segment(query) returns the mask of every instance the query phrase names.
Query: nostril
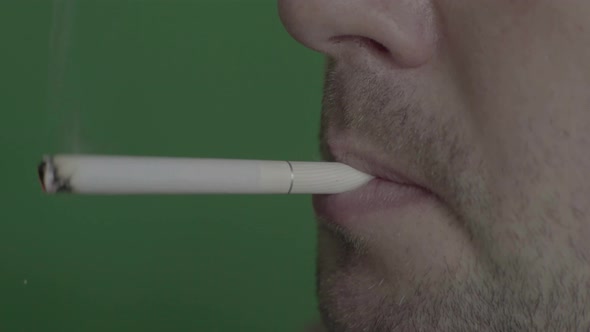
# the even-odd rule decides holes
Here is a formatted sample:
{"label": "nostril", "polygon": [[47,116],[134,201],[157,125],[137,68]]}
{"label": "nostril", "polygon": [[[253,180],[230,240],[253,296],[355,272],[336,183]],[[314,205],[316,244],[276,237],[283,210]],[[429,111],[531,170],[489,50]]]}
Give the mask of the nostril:
{"label": "nostril", "polygon": [[364,48],[372,52],[382,55],[390,55],[391,53],[388,48],[384,45],[371,38],[361,36],[347,35],[341,35],[343,36],[338,36],[330,38],[330,41],[336,44],[347,43],[354,44],[362,48]]}

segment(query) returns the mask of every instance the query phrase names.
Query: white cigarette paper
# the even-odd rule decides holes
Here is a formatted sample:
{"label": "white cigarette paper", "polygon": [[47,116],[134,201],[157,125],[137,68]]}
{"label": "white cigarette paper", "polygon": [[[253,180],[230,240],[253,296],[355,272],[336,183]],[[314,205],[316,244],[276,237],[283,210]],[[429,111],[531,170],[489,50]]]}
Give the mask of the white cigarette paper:
{"label": "white cigarette paper", "polygon": [[45,157],[39,168],[39,177],[44,190],[49,193],[102,194],[106,195],[127,194],[332,194],[353,190],[369,182],[374,177],[361,172],[345,164],[332,162],[310,162],[185,158],[117,156],[81,155],[56,155]]}

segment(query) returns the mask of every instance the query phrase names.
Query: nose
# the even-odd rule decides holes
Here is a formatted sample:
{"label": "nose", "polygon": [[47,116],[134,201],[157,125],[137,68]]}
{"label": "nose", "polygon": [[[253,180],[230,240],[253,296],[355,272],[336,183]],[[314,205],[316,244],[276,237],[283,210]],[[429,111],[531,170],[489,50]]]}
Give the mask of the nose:
{"label": "nose", "polygon": [[288,32],[298,41],[310,48],[336,58],[360,46],[370,49],[374,56],[384,57],[403,67],[416,67],[424,64],[431,58],[435,50],[436,38],[434,11],[432,0],[279,0],[278,5],[280,17]]}

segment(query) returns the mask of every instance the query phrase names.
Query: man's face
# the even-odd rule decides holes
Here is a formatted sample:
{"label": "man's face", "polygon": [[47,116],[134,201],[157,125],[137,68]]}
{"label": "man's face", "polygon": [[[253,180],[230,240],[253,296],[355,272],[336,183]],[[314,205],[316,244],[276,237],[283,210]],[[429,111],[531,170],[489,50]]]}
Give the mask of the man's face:
{"label": "man's face", "polygon": [[581,0],[279,0],[280,15],[288,31],[303,44],[328,55],[322,122],[322,150],[327,160],[340,161],[383,178],[353,193],[313,197],[319,221],[318,290],[323,321],[332,331],[521,331],[525,330],[566,331],[590,329],[590,194],[590,110],[590,2]]}

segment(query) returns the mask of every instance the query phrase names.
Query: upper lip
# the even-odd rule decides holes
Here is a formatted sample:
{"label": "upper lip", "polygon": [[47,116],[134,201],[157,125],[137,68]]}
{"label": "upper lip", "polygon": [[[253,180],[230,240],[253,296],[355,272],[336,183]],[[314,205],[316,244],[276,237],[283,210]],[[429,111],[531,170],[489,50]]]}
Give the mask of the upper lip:
{"label": "upper lip", "polygon": [[420,174],[419,170],[409,164],[407,160],[402,159],[402,156],[394,156],[375,145],[365,142],[354,135],[331,136],[325,136],[321,142],[321,153],[324,160],[344,163],[360,171],[374,176],[378,178],[402,185],[413,186],[432,192],[425,180]]}

